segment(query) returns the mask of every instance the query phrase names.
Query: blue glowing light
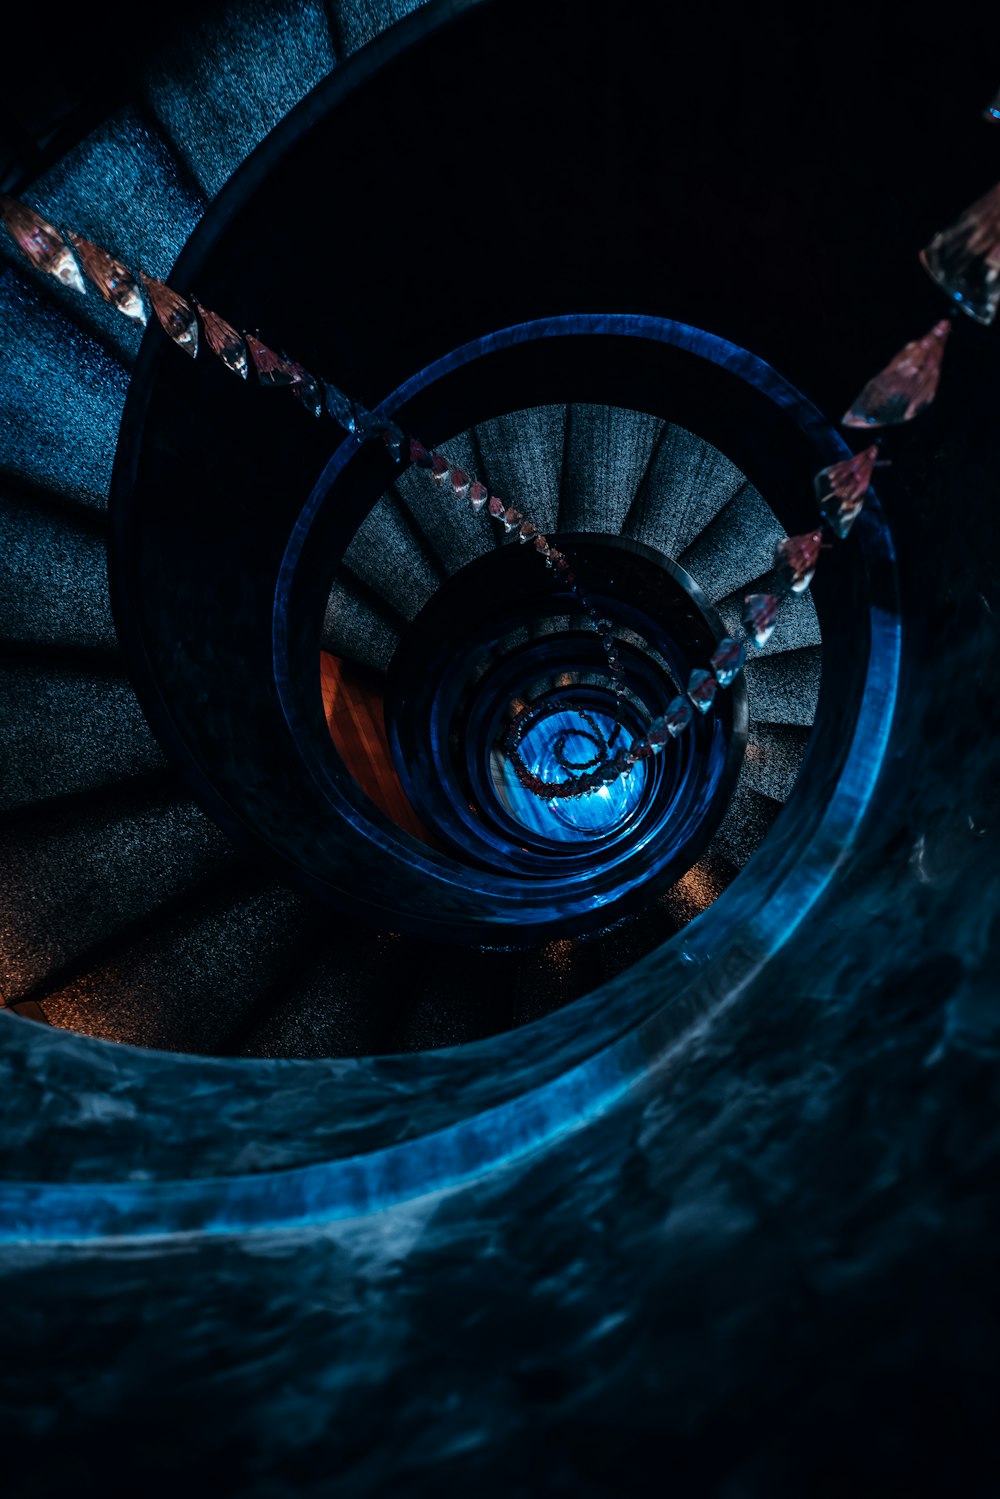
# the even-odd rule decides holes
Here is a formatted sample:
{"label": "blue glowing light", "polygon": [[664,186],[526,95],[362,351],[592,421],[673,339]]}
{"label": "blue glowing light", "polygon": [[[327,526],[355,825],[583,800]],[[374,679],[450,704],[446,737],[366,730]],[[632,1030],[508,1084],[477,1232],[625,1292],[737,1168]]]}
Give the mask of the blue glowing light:
{"label": "blue glowing light", "polygon": [[[647,775],[647,762],[637,763],[630,773],[579,797],[543,799],[522,787],[510,762],[506,761],[497,789],[512,816],[531,832],[552,840],[572,842],[605,838],[628,823],[641,803]],[[607,758],[604,749],[616,728],[614,715],[590,707],[587,715],[602,737],[601,742],[572,707],[563,707],[538,718],[520,741],[519,751],[529,771],[548,782],[562,782],[574,773],[563,768],[566,763],[592,768]],[[630,742],[632,736],[623,730],[614,744]]]}

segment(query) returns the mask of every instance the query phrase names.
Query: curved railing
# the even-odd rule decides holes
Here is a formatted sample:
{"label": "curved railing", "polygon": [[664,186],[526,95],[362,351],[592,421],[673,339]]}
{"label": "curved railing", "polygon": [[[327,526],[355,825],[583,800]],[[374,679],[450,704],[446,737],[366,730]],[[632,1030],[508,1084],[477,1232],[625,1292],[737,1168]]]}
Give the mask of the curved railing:
{"label": "curved railing", "polygon": [[[625,819],[599,817],[629,795],[628,785],[611,779],[567,815],[564,804],[534,795],[522,817],[511,816],[510,805],[524,801],[511,760],[510,734],[525,734],[525,712],[554,695],[544,685],[553,674],[579,674],[589,684],[576,690],[565,684],[554,694],[564,732],[581,731],[572,707],[582,696],[625,746],[636,741],[682,688],[695,664],[726,634],[724,624],[686,572],[651,549],[619,537],[582,535],[563,539],[591,598],[628,638],[617,642],[629,688],[619,702],[602,669],[605,657],[586,620],[567,591],[552,583],[527,550],[507,546],[466,565],[436,593],[404,635],[391,664],[387,682],[387,716],[394,757],[412,803],[427,826],[448,837],[456,851],[499,873],[543,877],[557,869],[568,898],[574,885],[592,892],[607,865],[624,875],[629,861],[638,857],[647,893],[669,884],[694,863],[723,814],[739,774],[747,723],[745,684],[739,678],[735,693],[719,696],[716,711],[696,716],[665,755],[638,762],[629,775],[645,787]],[[573,628],[550,630],[510,649],[503,637],[568,619]],[[482,678],[474,672],[478,663],[492,651],[490,669]],[[514,728],[510,705],[517,702],[522,723]],[[604,752],[587,757],[597,766],[610,757]],[[569,780],[565,766],[554,765],[553,775]]]}
{"label": "curved railing", "polygon": [[[680,421],[717,445],[756,481],[787,530],[802,529],[810,519],[812,473],[846,451],[830,427],[766,367],[724,342],[659,319],[580,316],[521,326],[469,345],[416,377],[379,408],[379,414],[438,437],[456,394],[459,408],[450,419],[458,430],[501,409],[497,380],[523,374],[516,386],[519,400],[609,396],[614,379],[631,380],[642,409]],[[608,911],[633,891],[619,873],[603,887],[599,871],[576,906],[562,876],[547,883],[542,875],[527,893],[519,882],[492,871],[477,875],[403,839],[396,829],[360,805],[334,751],[320,713],[314,661],[320,618],[332,574],[362,516],[384,487],[384,477],[365,450],[345,443],[328,465],[295,526],[282,563],[274,609],[274,664],[282,710],[300,755],[332,812],[363,839],[380,874],[380,899],[386,904],[387,880],[399,890],[399,919],[415,916],[433,929],[497,934],[502,925],[536,933],[592,912],[595,897]],[[870,639],[866,574],[850,557],[834,557],[817,592],[817,610],[837,615],[838,652],[826,671],[818,728],[825,712],[838,721],[837,744],[865,674]],[[390,875],[389,859],[404,860],[417,876],[403,894],[400,872]]]}

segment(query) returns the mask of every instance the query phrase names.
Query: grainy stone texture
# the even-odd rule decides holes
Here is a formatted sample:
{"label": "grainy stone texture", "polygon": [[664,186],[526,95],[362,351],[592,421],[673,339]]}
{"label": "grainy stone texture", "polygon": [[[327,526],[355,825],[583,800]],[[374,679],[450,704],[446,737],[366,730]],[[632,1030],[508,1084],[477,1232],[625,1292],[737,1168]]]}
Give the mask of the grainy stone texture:
{"label": "grainy stone texture", "polygon": [[225,1050],[277,984],[281,984],[316,914],[308,903],[284,888],[269,886],[259,889],[226,891],[196,908],[158,923],[155,934],[128,945],[67,984],[58,986],[41,1004],[48,1022],[86,1035],[132,1046],[210,1054]]}
{"label": "grainy stone texture", "polygon": [[476,427],[476,440],[483,459],[484,471],[480,476],[493,493],[531,518],[543,533],[555,530],[559,523],[559,500],[565,440],[566,407],[548,406],[501,415]]}
{"label": "grainy stone texture", "polygon": [[741,779],[758,791],[781,802],[787,799],[798,773],[801,762],[809,741],[809,729],[799,726],[757,723],[751,726],[746,749]]}
{"label": "grainy stone texture", "polygon": [[0,910],[3,914],[0,992],[13,1001],[92,945],[107,938],[201,878],[218,871],[234,858],[226,839],[193,803],[179,799],[176,791],[133,791],[127,782],[105,800],[69,814],[57,808],[41,808],[32,819],[4,832],[0,840]]}
{"label": "grainy stone texture", "polygon": [[807,726],[814,722],[822,668],[822,652],[819,646],[799,651],[775,653],[758,658],[754,655],[749,656],[745,670],[751,721],[792,724]]}
{"label": "grainy stone texture", "polygon": [[[168,277],[177,255],[200,218],[205,202],[195,186],[189,183],[164,139],[130,107],[104,122],[32,184],[24,198],[58,226],[64,226],[107,249],[136,273],[140,270],[160,278]],[[60,304],[68,316],[96,334],[128,364],[134,359],[142,334],[141,325],[115,311],[90,283],[85,297],[62,288],[49,277],[42,277],[43,296]]]}
{"label": "grainy stone texture", "polygon": [[115,446],[127,382],[126,369],[85,332],[58,312],[44,292],[29,285],[17,271],[0,269],[0,320],[5,332],[0,344],[0,455],[4,472],[93,508],[105,509]]}
{"label": "grainy stone texture", "polygon": [[[749,659],[753,660],[818,646],[821,640],[820,625],[810,590],[798,595],[789,594],[783,598],[773,633],[762,647],[747,643]],[[771,591],[772,574],[758,579],[752,579],[734,593],[717,601],[716,605],[729,633],[741,639],[745,634],[741,623],[744,599],[748,594]]]}
{"label": "grainy stone texture", "polygon": [[351,54],[382,33],[391,25],[421,8],[426,0],[331,0],[330,7],[333,33],[344,55]]}
{"label": "grainy stone texture", "polygon": [[675,560],[711,521],[713,517],[747,482],[738,468],[712,445],[678,425],[670,425],[659,443],[623,528],[623,534],[653,547]]}
{"label": "grainy stone texture", "polygon": [[640,412],[604,406],[573,405],[568,408],[564,471],[562,476],[559,527],[564,532],[587,531],[617,535],[621,531],[666,424],[659,419]]}
{"label": "grainy stone texture", "polygon": [[[380,499],[352,540],[344,555],[343,568],[347,578],[356,577],[375,595],[403,618],[411,620],[436,590],[444,574],[435,566],[415,527],[393,495],[386,495]],[[429,497],[431,503],[440,502],[444,497],[435,494]]]}
{"label": "grainy stone texture", "polygon": [[89,790],[165,767],[165,759],[143,716],[130,683],[125,676],[23,664],[8,667],[0,664],[0,699],[5,707],[0,723],[0,813],[44,800]]}
{"label": "grainy stone texture", "polygon": [[334,66],[335,58],[323,5],[295,0],[269,0],[268,4],[217,7],[158,56],[145,81],[146,94],[176,148],[208,197],[212,197],[273,126]]}
{"label": "grainy stone texture", "polygon": [[781,808],[780,802],[756,789],[745,774],[741,775],[710,849],[729,861],[734,867],[739,868],[746,864],[763,842]]}
{"label": "grainy stone texture", "polygon": [[[438,560],[445,574],[449,575],[477,557],[493,550],[503,530],[486,513],[473,511],[468,499],[458,500],[448,485],[438,490],[425,470],[410,465],[400,476],[393,490],[425,537],[432,553]],[[485,480],[481,472],[480,455],[471,435],[466,432],[441,443],[436,446],[453,466],[462,467],[471,479]]]}
{"label": "grainy stone texture", "polygon": [[0,634],[7,641],[76,646],[117,651],[117,642],[111,616],[104,535],[80,521],[51,513],[28,501],[8,494],[0,497]]}
{"label": "grainy stone texture", "polygon": [[392,624],[378,611],[374,603],[360,597],[356,582],[341,571],[326,605],[321,643],[323,648],[333,654],[385,671],[399,640],[399,636]]}
{"label": "grainy stone texture", "polygon": [[785,533],[780,523],[759,493],[749,484],[742,488],[715,516],[695,540],[682,551],[678,560],[701,584],[714,602],[737,590],[771,566],[775,544]]}

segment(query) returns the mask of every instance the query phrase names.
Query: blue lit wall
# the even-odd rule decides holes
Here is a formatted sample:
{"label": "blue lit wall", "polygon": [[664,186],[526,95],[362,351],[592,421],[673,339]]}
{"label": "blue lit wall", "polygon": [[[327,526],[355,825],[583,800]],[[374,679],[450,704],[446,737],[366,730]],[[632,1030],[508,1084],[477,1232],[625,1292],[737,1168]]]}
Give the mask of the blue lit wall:
{"label": "blue lit wall", "polygon": [[[544,799],[523,788],[509,760],[505,761],[500,791],[512,816],[532,832],[557,842],[603,839],[625,827],[640,806],[647,783],[648,765],[640,761],[632,767],[631,773],[578,797]],[[599,764],[620,744],[628,746],[632,736],[622,732],[612,712],[587,708],[591,723],[582,722],[579,713],[568,707],[542,715],[520,739],[519,752],[528,770],[549,782],[561,782]],[[567,771],[565,763],[570,762],[577,768]]]}

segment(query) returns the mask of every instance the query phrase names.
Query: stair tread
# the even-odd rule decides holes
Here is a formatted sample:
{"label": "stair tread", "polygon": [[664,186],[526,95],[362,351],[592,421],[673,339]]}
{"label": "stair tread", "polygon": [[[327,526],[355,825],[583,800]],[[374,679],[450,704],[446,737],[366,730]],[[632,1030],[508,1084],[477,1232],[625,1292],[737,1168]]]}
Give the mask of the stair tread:
{"label": "stair tread", "polygon": [[755,722],[750,728],[741,776],[751,788],[783,803],[787,800],[796,779],[810,739],[810,731],[806,726]]}
{"label": "stair tread", "polygon": [[[756,659],[820,645],[821,631],[811,591],[807,590],[801,594],[789,594],[783,599],[773,634],[763,646],[748,647]],[[738,638],[745,638],[741,620],[744,599],[748,594],[769,590],[770,576],[751,579],[732,594],[716,601],[715,604],[730,634]]]}
{"label": "stair tread", "polygon": [[3,471],[93,509],[105,509],[128,377],[123,365],[104,351],[97,342],[11,269],[0,269],[0,321],[6,332],[0,343],[0,426],[3,436],[1,460]]}
{"label": "stair tread", "polygon": [[216,10],[186,29],[176,42],[163,48],[143,79],[145,96],[205,193],[212,198],[267,133],[335,66],[336,58],[323,4],[316,0],[270,0],[267,5],[232,4],[220,13]]}
{"label": "stair tread", "polygon": [[373,508],[352,540],[344,555],[342,566],[347,573],[361,580],[373,594],[408,621],[412,620],[440,585],[443,576],[423,553],[413,536],[409,521],[404,519],[397,502],[385,494]]}
{"label": "stair tread", "polygon": [[386,1041],[390,1049],[401,1051],[428,1051],[463,1045],[509,1028],[519,973],[523,965],[523,955],[517,952],[499,952],[476,949],[457,950],[428,944],[422,953],[423,963],[419,981],[414,984],[399,1022],[390,1031]]}
{"label": "stair tread", "polygon": [[[492,551],[495,546],[495,524],[483,514],[473,511],[467,500],[457,500],[449,489],[437,490],[425,472],[412,466],[400,474],[394,488],[396,495],[426,538],[427,544],[440,563],[444,574],[449,576],[471,561]],[[478,478],[478,458],[469,434],[463,434],[438,446],[452,464],[463,468],[471,478]]]}
{"label": "stair tread", "polygon": [[[189,187],[165,139],[130,107],[110,117],[32,184],[25,198],[49,218],[104,246],[135,271],[142,270],[157,277],[168,279],[175,260],[204,212],[204,198]],[[119,314],[89,284],[86,298],[58,287],[51,277],[44,278],[48,290],[81,324],[100,331],[127,363],[134,359],[142,334],[138,323]]]}
{"label": "stair tread", "polygon": [[405,1003],[420,965],[420,944],[391,932],[361,930],[348,926],[338,932],[328,951],[315,961],[310,972],[243,1037],[237,1049],[238,1055],[266,1057],[314,1057],[371,1055],[379,1050],[388,1015],[397,1003]]}
{"label": "stair tread", "polygon": [[738,866],[714,840],[695,864],[658,899],[679,931],[697,917],[722,894],[738,873]]}
{"label": "stair tread", "polygon": [[426,4],[426,0],[329,0],[335,39],[342,56],[349,56],[385,31],[389,26],[420,9]]}
{"label": "stair tread", "polygon": [[558,529],[564,532],[586,531],[613,535],[621,532],[666,423],[657,417],[624,408],[575,404],[569,407]]}
{"label": "stair tread", "polygon": [[745,669],[750,721],[810,726],[815,719],[822,669],[822,649],[816,646],[748,659]]}
{"label": "stair tread", "polygon": [[41,1001],[42,1012],[51,1025],[134,1046],[216,1055],[233,1029],[250,1012],[261,994],[279,981],[310,919],[314,919],[314,907],[283,887],[270,884],[261,889],[226,894],[206,900],[204,911],[167,918],[161,929],[116,953],[112,961],[104,962],[54,990]]}
{"label": "stair tread", "polygon": [[778,520],[755,488],[747,483],[720,509],[695,540],[682,551],[678,560],[713,602],[729,595],[772,567],[775,543],[785,534]]}
{"label": "stair tread", "polygon": [[660,441],[623,528],[623,534],[677,559],[747,481],[740,470],[715,447],[680,426],[671,424]]}
{"label": "stair tread", "polygon": [[97,944],[109,939],[195,882],[237,862],[229,842],[195,804],[171,791],[136,791],[125,782],[109,804],[103,801],[69,817],[59,807],[42,809],[30,823],[0,833],[0,911],[4,912],[5,938],[0,957],[0,995],[10,1003],[59,973],[62,967]]}
{"label": "stair tread", "polygon": [[781,802],[754,788],[746,777],[741,776],[722,821],[709,847],[712,854],[722,856],[738,869],[742,868],[758,849],[781,810]]}
{"label": "stair tread", "polygon": [[358,588],[342,569],[328,599],[322,634],[322,647],[332,655],[359,662],[383,672],[387,670],[400,637],[392,623],[375,607],[359,595]]}
{"label": "stair tread", "polygon": [[8,494],[0,494],[0,635],[6,640],[118,650],[108,591],[105,537],[67,517],[46,512],[30,501]]}
{"label": "stair tread", "polygon": [[475,439],[482,457],[483,471],[479,476],[494,494],[520,510],[536,524],[543,533],[557,530],[566,416],[566,407],[559,405],[533,408],[499,416],[475,427]]}
{"label": "stair tread", "polygon": [[0,720],[0,812],[7,812],[50,798],[85,791],[163,768],[166,762],[144,718],[130,683],[123,677],[99,677],[71,668],[40,668],[35,664],[0,665],[0,697],[6,708]]}

